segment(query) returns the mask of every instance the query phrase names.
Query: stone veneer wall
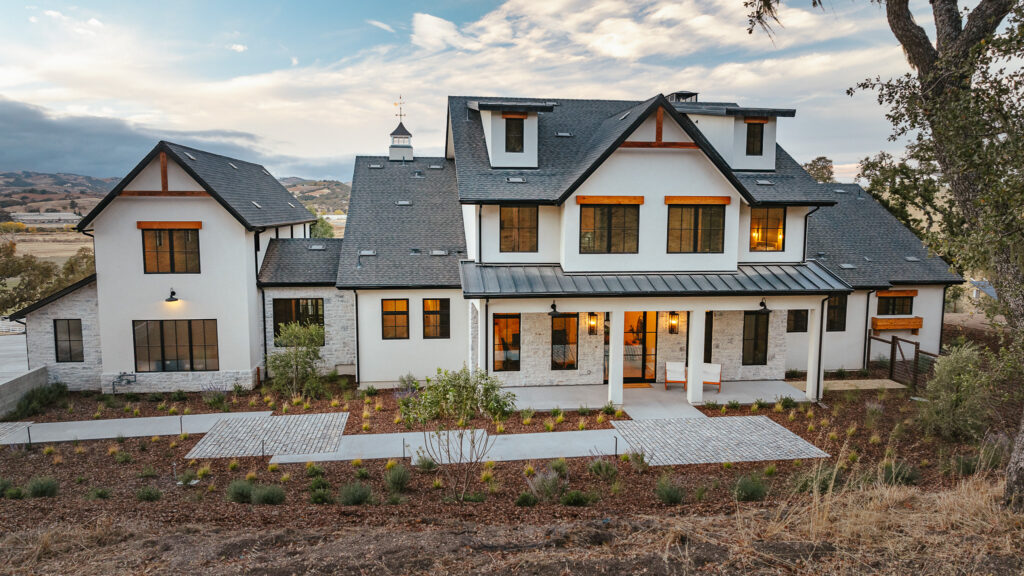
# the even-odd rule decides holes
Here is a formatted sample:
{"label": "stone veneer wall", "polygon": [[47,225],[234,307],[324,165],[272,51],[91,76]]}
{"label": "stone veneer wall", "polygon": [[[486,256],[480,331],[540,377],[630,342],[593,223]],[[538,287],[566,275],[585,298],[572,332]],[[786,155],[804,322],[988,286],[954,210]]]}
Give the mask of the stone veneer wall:
{"label": "stone veneer wall", "polygon": [[479,342],[479,311],[474,303],[470,303],[469,325],[469,367],[474,370],[482,365],[478,352]]}
{"label": "stone veneer wall", "polygon": [[678,334],[669,334],[669,312],[658,312],[658,324],[656,352],[656,381],[664,383],[666,374],[666,362],[686,362],[687,334],[687,316],[685,312],[679,312],[679,319]]}
{"label": "stone veneer wall", "polygon": [[[48,382],[64,382],[70,390],[99,390],[101,386],[101,374],[102,368],[96,283],[93,282],[29,314],[26,319],[26,334],[28,350],[28,363],[30,370],[46,366]],[[53,323],[54,319],[80,319],[82,323],[84,362],[57,362]]]}
{"label": "stone veneer wall", "polygon": [[325,345],[321,350],[324,366],[328,371],[336,369],[343,374],[354,374],[355,361],[355,300],[353,292],[339,290],[333,287],[265,287],[264,291],[265,299],[264,305],[267,351],[268,356],[278,349],[274,346],[273,323],[273,299],[312,298],[324,298]]}
{"label": "stone veneer wall", "polygon": [[604,352],[603,321],[599,315],[597,335],[590,336],[587,327],[587,313],[579,313],[577,370],[551,370],[551,318],[545,313],[521,314],[520,335],[520,370],[513,372],[491,372],[506,386],[575,385],[602,384],[604,379]]}
{"label": "stone veneer wall", "polygon": [[[117,393],[132,392],[171,392],[175,391],[196,392],[219,390],[224,391],[232,390],[237,385],[249,389],[253,388],[256,382],[256,367],[249,371],[232,371],[162,372],[135,373],[136,383],[117,388]],[[119,375],[118,373],[103,373],[101,376],[102,390],[105,394],[113,392],[112,383]]]}
{"label": "stone veneer wall", "polygon": [[751,380],[766,380],[783,379],[785,375],[786,341],[786,314],[784,310],[772,312],[769,320],[767,364],[758,366],[742,366],[743,311],[725,311],[715,312],[712,342],[712,362],[722,365],[722,381]]}

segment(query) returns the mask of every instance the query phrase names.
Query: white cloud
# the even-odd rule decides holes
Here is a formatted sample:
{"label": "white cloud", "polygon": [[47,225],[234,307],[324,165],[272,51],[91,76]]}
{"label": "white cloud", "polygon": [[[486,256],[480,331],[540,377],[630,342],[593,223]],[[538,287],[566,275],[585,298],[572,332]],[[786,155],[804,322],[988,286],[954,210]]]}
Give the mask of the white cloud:
{"label": "white cloud", "polygon": [[43,13],[44,15],[57,20],[68,20],[68,17],[58,11],[54,10],[45,10]]}
{"label": "white cloud", "polygon": [[243,44],[233,43],[235,44],[230,44],[226,46],[227,49],[233,51],[237,53],[242,53],[248,50],[247,46]]}
{"label": "white cloud", "polygon": [[34,24],[38,22],[38,18],[34,16],[30,16],[28,19],[29,22]]}
{"label": "white cloud", "polygon": [[377,20],[368,19],[366,22],[371,25],[391,33],[396,33],[393,27],[387,24]]}
{"label": "white cloud", "polygon": [[299,62],[299,59],[296,57],[291,57],[290,61],[292,66],[298,66]]}

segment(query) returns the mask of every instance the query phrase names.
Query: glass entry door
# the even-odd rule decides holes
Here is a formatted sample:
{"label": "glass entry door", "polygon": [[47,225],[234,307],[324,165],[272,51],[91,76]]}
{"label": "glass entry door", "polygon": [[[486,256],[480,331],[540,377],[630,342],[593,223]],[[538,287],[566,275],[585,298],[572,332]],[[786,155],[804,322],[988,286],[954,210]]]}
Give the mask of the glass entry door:
{"label": "glass entry door", "polygon": [[658,316],[658,312],[625,312],[623,372],[623,379],[627,382],[652,382],[656,380],[656,355]]}

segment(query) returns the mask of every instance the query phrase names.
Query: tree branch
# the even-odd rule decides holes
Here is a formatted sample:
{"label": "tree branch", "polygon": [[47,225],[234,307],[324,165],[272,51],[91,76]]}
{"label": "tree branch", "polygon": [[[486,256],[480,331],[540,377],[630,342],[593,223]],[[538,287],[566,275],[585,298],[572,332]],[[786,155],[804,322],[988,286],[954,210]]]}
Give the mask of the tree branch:
{"label": "tree branch", "polygon": [[1013,8],[1015,0],[982,0],[976,8],[972,11],[968,17],[966,25],[954,44],[950,47],[949,51],[954,58],[963,58],[978,43],[995,32],[1000,24]]}
{"label": "tree branch", "polygon": [[909,0],[889,0],[886,4],[887,18],[892,31],[905,50],[909,63],[920,73],[926,75],[931,71],[938,55],[926,33],[915,21],[909,7]]}
{"label": "tree branch", "polygon": [[931,0],[933,14],[937,32],[936,41],[938,52],[942,54],[952,47],[962,32],[963,24],[956,0]]}

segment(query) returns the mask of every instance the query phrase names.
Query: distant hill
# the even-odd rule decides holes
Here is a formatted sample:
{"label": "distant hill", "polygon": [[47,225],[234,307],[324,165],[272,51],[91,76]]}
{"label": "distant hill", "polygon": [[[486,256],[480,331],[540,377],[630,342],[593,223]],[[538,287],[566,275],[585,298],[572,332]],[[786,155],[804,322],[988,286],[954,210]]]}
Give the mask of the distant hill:
{"label": "distant hill", "polygon": [[337,211],[347,213],[351,188],[350,184],[334,180],[311,180],[294,177],[286,177],[279,180],[289,191],[309,209],[316,213],[333,213]]}

